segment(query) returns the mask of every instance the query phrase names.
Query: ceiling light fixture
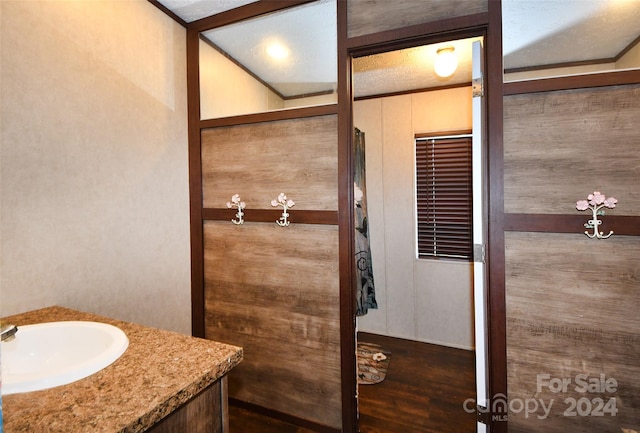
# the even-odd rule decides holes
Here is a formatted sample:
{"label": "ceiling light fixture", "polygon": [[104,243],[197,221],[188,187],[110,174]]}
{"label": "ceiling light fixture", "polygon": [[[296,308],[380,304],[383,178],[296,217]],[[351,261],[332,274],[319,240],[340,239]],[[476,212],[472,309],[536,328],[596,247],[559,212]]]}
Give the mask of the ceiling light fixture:
{"label": "ceiling light fixture", "polygon": [[289,51],[285,46],[279,43],[272,43],[267,47],[266,51],[269,56],[275,59],[280,60],[288,57]]}
{"label": "ceiling light fixture", "polygon": [[437,75],[443,78],[449,77],[456,71],[458,64],[457,56],[454,52],[454,46],[445,46],[437,50],[437,56],[434,65],[434,70]]}

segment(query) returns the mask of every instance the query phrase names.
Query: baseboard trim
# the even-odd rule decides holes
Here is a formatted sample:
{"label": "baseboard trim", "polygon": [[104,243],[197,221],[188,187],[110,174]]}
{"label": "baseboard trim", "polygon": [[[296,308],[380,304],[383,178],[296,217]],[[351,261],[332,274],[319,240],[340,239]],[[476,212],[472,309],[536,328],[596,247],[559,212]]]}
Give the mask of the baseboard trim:
{"label": "baseboard trim", "polygon": [[288,414],[261,406],[256,404],[247,402],[230,397],[228,398],[229,405],[233,406],[257,413],[257,414],[298,426],[319,433],[341,433],[341,429],[337,429],[308,420],[304,419]]}

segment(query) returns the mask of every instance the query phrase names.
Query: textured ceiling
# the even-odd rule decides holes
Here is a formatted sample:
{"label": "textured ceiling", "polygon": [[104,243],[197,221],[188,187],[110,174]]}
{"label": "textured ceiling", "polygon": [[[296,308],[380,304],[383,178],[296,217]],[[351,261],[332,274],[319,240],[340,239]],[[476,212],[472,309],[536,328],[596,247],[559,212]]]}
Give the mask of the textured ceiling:
{"label": "textured ceiling", "polygon": [[[473,41],[480,40],[480,38],[471,38],[444,43],[422,46],[353,59],[353,72],[354,96],[359,97],[380,94],[394,93],[471,82],[471,49]],[[451,77],[445,78],[438,77],[434,72],[433,67],[437,50],[445,46],[453,46],[458,59],[458,67],[456,71]]]}
{"label": "textured ceiling", "polygon": [[187,23],[191,22],[229,10],[257,1],[258,0],[157,0]]}
{"label": "textured ceiling", "polygon": [[[203,36],[246,68],[269,84],[282,95],[288,97],[310,93],[335,91],[337,76],[337,57],[336,2],[331,0],[321,0],[315,2],[204,32]],[[290,56],[281,60],[276,60],[267,55],[267,48],[273,43],[278,43],[287,48]]]}
{"label": "textured ceiling", "polygon": [[[561,63],[614,58],[640,35],[640,0],[503,0],[503,39],[504,63],[506,69]],[[230,56],[277,89],[284,95],[294,95],[335,89],[336,64],[335,3],[331,0],[320,0],[320,7],[312,4],[232,25],[207,33],[207,37]],[[354,80],[356,96],[370,95],[468,82],[470,78],[468,41],[455,41],[461,67],[448,81],[437,78],[429,65],[433,60],[424,60],[424,51],[429,58],[441,44],[383,54],[354,60]],[[253,0],[158,0],[185,21],[190,22],[253,2]],[[285,42],[292,54],[285,64],[275,65],[267,60],[265,54],[265,41],[275,39]]]}
{"label": "textured ceiling", "polygon": [[505,69],[569,62],[574,62],[614,58],[640,35],[640,0],[503,0],[503,48]]}

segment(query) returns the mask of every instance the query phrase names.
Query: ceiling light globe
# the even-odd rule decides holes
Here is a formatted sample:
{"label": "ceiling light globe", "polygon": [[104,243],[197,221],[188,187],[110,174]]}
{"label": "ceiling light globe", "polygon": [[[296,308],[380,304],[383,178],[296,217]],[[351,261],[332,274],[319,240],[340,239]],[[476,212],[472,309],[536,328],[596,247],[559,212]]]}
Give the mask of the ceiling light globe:
{"label": "ceiling light globe", "polygon": [[443,78],[450,77],[456,71],[458,64],[457,56],[454,52],[454,47],[448,46],[449,47],[444,47],[437,50],[437,56],[434,65],[434,70],[437,75]]}

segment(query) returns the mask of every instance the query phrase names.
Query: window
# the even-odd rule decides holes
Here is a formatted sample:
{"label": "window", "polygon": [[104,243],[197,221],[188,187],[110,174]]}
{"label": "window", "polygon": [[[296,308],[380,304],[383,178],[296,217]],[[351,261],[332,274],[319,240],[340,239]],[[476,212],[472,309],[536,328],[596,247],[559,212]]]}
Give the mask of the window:
{"label": "window", "polygon": [[416,198],[417,220],[417,250],[418,258],[440,258],[473,260],[472,205],[472,141],[469,135],[456,136],[422,138],[416,139]]}

